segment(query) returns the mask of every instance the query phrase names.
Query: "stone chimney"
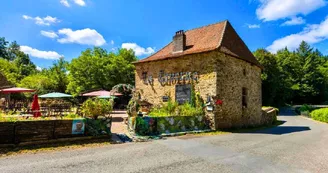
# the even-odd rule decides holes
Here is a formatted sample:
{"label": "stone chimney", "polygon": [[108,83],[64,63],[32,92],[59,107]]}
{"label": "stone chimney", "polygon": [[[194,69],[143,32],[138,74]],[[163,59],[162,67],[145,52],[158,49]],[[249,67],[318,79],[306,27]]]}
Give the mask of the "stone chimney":
{"label": "stone chimney", "polygon": [[186,37],[183,30],[179,30],[179,32],[178,30],[173,38],[173,53],[180,53],[184,51],[186,46]]}

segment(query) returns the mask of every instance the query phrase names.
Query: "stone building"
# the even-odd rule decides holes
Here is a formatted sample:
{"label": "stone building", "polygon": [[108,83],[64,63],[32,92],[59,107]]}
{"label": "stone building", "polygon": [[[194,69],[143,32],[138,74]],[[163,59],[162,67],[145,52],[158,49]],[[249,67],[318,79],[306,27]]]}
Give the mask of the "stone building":
{"label": "stone building", "polygon": [[228,21],[216,23],[186,31],[180,31],[176,32],[171,42],[159,51],[148,57],[135,62],[136,69],[135,82],[136,91],[140,93],[140,97],[155,105],[161,104],[170,98],[180,103],[190,100],[191,87],[200,94],[206,103],[206,116],[212,129],[252,126],[256,126],[261,124],[261,73],[262,67]]}

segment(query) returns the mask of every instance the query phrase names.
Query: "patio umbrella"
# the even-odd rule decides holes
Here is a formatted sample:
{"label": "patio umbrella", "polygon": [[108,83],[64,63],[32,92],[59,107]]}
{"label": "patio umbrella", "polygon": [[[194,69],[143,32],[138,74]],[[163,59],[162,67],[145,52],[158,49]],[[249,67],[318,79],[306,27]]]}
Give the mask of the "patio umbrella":
{"label": "patio umbrella", "polygon": [[33,116],[36,117],[40,117],[41,116],[39,103],[38,102],[38,97],[36,93],[33,98],[33,100],[31,108],[33,112]]}
{"label": "patio umbrella", "polygon": [[113,96],[99,96],[96,98],[107,99],[114,99],[118,97]]}
{"label": "patio umbrella", "polygon": [[10,93],[16,93],[29,92],[33,92],[37,90],[24,88],[12,87],[14,88],[8,88],[0,90],[1,93],[9,94]]}
{"label": "patio umbrella", "polygon": [[43,94],[45,95],[40,95],[39,98],[67,98],[72,97],[72,95],[56,92],[52,92],[54,93]]}
{"label": "patio umbrella", "polygon": [[87,93],[82,94],[82,96],[110,96],[110,91],[102,90],[98,90],[100,91],[95,91]]}
{"label": "patio umbrella", "polygon": [[111,97],[112,96],[122,96],[124,94],[117,92],[116,92],[112,90],[110,92]]}

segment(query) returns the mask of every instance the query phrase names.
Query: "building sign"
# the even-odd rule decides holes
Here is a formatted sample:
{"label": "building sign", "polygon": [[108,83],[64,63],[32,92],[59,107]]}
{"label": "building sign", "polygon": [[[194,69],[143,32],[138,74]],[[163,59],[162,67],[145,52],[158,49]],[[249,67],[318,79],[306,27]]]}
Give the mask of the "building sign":
{"label": "building sign", "polygon": [[83,119],[76,119],[72,120],[72,134],[84,134],[85,127],[85,123],[84,123]]}
{"label": "building sign", "polygon": [[190,102],[191,100],[191,85],[189,84],[185,84],[187,85],[176,85],[175,90],[175,99],[178,104],[183,104],[187,102]]}
{"label": "building sign", "polygon": [[162,101],[164,102],[168,102],[169,100],[169,96],[162,96]]}
{"label": "building sign", "polygon": [[196,72],[186,72],[168,73],[164,73],[164,70],[162,70],[159,72],[159,76],[158,79],[162,86],[163,85],[178,84],[185,83],[189,83],[198,82],[198,73]]}

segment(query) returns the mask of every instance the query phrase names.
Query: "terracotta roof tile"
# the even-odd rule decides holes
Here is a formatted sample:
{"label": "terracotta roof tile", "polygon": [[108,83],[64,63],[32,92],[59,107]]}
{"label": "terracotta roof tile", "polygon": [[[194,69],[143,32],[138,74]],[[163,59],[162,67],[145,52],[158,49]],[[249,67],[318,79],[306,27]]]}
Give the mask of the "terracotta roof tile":
{"label": "terracotta roof tile", "polygon": [[179,57],[183,55],[205,52],[215,50],[217,49],[222,52],[244,60],[261,67],[260,63],[256,59],[232,27],[228,21],[223,21],[221,22],[186,31],[185,33],[186,37],[186,50],[180,53],[173,53],[173,42],[171,42],[160,50],[154,54],[144,59],[140,60],[135,63],[147,62]]}

